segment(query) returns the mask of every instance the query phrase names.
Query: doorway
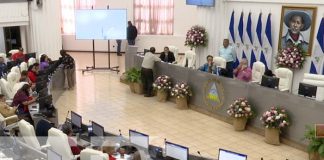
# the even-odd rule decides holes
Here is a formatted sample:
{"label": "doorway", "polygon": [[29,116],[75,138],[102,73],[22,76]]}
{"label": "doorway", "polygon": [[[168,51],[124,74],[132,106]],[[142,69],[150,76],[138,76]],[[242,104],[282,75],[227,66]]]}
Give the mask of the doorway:
{"label": "doorway", "polygon": [[14,26],[12,27],[4,27],[3,30],[4,28],[4,32],[5,44],[6,52],[7,54],[10,50],[15,49],[19,49],[21,46],[21,38],[20,27],[18,26]]}

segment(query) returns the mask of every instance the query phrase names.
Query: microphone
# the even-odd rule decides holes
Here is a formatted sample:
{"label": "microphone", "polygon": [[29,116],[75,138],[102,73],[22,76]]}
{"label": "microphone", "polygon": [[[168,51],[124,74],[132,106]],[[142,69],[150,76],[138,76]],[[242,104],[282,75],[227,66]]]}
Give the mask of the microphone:
{"label": "microphone", "polygon": [[197,151],[198,154],[202,159],[203,157],[200,152],[201,151]]}
{"label": "microphone", "polygon": [[122,136],[121,129],[119,129],[119,135]]}
{"label": "microphone", "polygon": [[68,111],[66,117],[66,121],[65,122],[69,121],[68,120],[68,116],[70,111]]}

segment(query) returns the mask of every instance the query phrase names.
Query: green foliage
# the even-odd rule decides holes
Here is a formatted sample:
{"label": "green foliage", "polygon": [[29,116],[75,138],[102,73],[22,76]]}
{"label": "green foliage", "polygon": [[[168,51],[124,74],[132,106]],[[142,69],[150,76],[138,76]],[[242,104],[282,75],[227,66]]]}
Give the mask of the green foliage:
{"label": "green foliage", "polygon": [[126,79],[128,82],[139,83],[141,82],[141,70],[137,68],[132,68],[126,71]]}
{"label": "green foliage", "polygon": [[315,128],[311,126],[306,126],[306,130],[304,135],[304,139],[308,140],[309,142],[308,146],[307,148],[308,152],[318,152],[321,157],[324,157],[324,139],[322,138],[316,138],[315,135]]}

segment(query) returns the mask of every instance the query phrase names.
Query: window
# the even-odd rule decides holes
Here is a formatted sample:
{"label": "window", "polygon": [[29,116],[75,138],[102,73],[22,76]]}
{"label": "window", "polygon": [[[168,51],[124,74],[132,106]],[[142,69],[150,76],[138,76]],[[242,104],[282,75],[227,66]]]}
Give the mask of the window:
{"label": "window", "polygon": [[134,22],[136,27],[137,27],[139,34],[147,34],[168,35],[172,35],[173,33],[174,11],[174,0],[134,0]]}
{"label": "window", "polygon": [[75,17],[74,13],[76,9],[91,9],[93,5],[94,7],[95,5],[95,0],[61,0],[61,14],[62,22],[61,20],[62,26],[61,30],[62,34],[66,34],[71,35],[75,33]]}

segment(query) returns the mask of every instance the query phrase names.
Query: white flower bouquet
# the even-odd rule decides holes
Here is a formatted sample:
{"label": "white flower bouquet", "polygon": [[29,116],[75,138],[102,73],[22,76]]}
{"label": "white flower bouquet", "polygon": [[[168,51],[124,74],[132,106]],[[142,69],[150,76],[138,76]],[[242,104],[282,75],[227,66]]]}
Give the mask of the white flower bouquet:
{"label": "white flower bouquet", "polygon": [[246,98],[240,98],[236,100],[235,100],[233,104],[231,104],[227,110],[227,114],[231,116],[231,117],[238,118],[244,117],[248,118],[252,116],[253,116],[253,112],[251,106]]}
{"label": "white flower bouquet", "polygon": [[180,98],[192,96],[192,92],[188,84],[183,82],[179,82],[181,83],[177,83],[171,90],[171,96],[178,98]]}
{"label": "white flower bouquet", "polygon": [[286,114],[286,110],[278,108],[279,107],[270,107],[272,108],[268,111],[264,112],[261,118],[260,119],[263,123],[266,128],[278,128],[278,129],[286,127],[290,125],[287,113]]}
{"label": "white flower bouquet", "polygon": [[276,59],[277,59],[277,65],[280,67],[286,67],[292,69],[301,69],[306,59],[306,55],[302,48],[299,46],[294,45],[280,50],[279,51],[279,52]]}
{"label": "white flower bouquet", "polygon": [[153,88],[159,90],[163,90],[168,91],[172,89],[171,85],[172,86],[171,78],[170,77],[165,75],[160,75],[162,76],[157,77],[154,83],[153,84]]}
{"label": "white flower bouquet", "polygon": [[190,46],[191,48],[195,48],[201,46],[206,46],[207,44],[208,39],[207,38],[207,33],[205,28],[201,26],[196,25],[192,27],[191,28],[191,29],[187,31],[185,43],[185,46]]}

